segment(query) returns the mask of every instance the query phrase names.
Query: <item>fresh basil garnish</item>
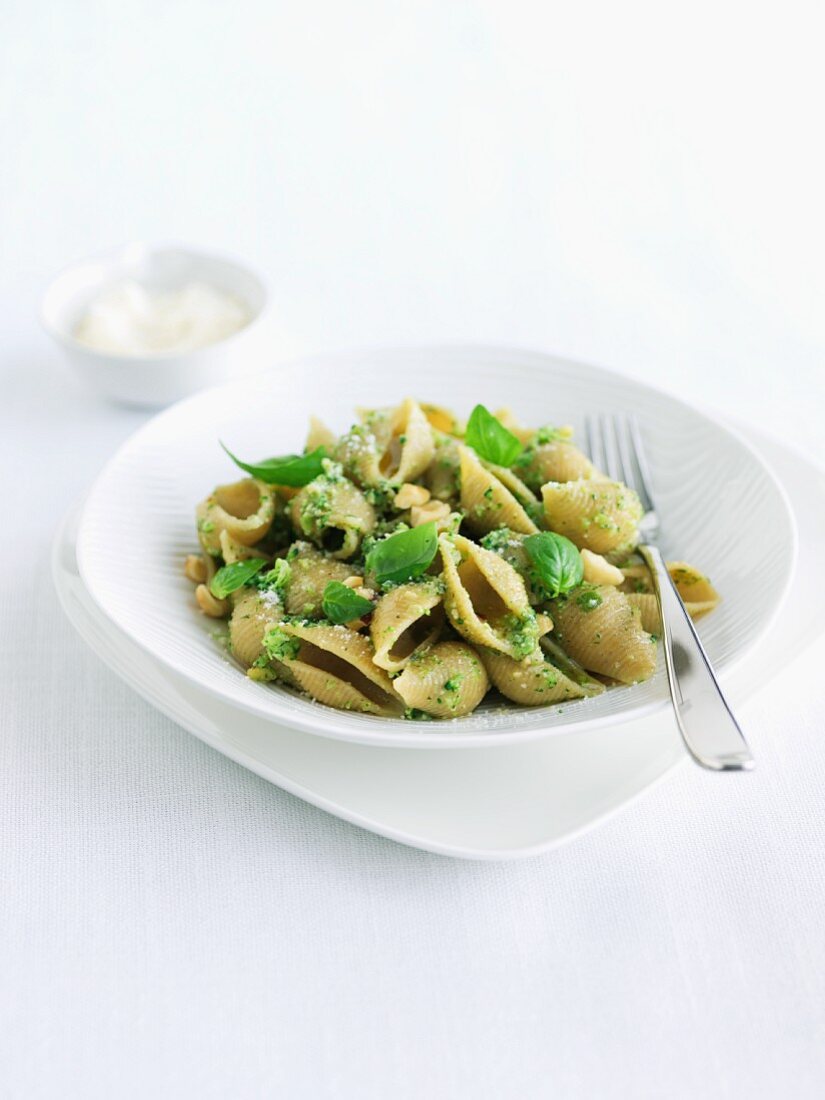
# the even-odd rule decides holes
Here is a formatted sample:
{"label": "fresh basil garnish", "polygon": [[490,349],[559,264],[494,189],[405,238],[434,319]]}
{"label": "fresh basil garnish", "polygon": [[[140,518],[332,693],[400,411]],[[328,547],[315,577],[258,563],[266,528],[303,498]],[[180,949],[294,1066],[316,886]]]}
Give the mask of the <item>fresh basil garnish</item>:
{"label": "fresh basil garnish", "polygon": [[552,599],[580,584],[583,576],[583,564],[578,548],[568,539],[552,532],[541,532],[524,539],[523,545],[532,566],[531,579],[539,582],[546,594],[546,598]]}
{"label": "fresh basil garnish", "polygon": [[224,566],[216,572],[209,585],[210,592],[218,599],[222,599],[243,586],[256,575],[266,563],[264,559],[256,558],[237,562]]}
{"label": "fresh basil garnish", "polygon": [[511,466],[522,450],[522,445],[518,438],[512,433],[492,414],[481,404],[475,406],[468,421],[464,438],[465,443],[474,449],[481,458],[500,466]]}
{"label": "fresh basil garnish", "polygon": [[288,455],[261,460],[257,463],[246,463],[238,459],[221,441],[221,446],[236,465],[252,476],[269,484],[294,487],[303,487],[323,473],[323,461],[327,453],[322,446],[309,453],[302,455]]}
{"label": "fresh basil garnish", "polygon": [[371,601],[361,596],[351,588],[339,581],[329,581],[324,590],[322,600],[322,606],[325,617],[334,624],[344,624],[360,618],[374,610]]}
{"label": "fresh basil garnish", "polygon": [[438,548],[438,539],[435,523],[431,521],[420,526],[399,532],[373,544],[367,555],[366,562],[366,569],[379,585],[404,583],[424,573],[434,559]]}

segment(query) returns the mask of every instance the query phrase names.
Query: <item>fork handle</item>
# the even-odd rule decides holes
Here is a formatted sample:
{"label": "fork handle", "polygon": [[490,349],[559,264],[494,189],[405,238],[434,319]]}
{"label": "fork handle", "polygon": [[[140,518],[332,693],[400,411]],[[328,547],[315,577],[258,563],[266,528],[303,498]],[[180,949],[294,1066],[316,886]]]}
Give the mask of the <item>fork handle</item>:
{"label": "fork handle", "polygon": [[652,545],[641,545],[638,549],[651,571],[661,612],[663,646],[668,680],[677,723],[685,745],[696,762],[707,768],[719,771],[750,770],[755,762],[743,735],[721,690],[692,621],[670,576],[659,549]]}

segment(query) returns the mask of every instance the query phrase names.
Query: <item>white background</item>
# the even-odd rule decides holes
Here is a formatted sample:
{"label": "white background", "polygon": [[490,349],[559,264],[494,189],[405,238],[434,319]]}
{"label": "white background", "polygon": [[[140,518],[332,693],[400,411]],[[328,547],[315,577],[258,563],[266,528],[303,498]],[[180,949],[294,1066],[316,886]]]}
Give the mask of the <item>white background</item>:
{"label": "white background", "polygon": [[686,768],[606,827],[557,853],[516,865],[469,865],[404,849],[327,817],[234,766],[153,712],[82,647],[58,609],[47,575],[48,541],[59,517],[143,415],[111,408],[77,384],[35,322],[42,287],[61,265],[128,238],[179,240],[244,255],[269,277],[290,348],[458,339],[530,345],[617,368],[789,436],[824,460],[825,243],[821,33],[816,4],[565,4],[502,2],[349,3],[183,0],[15,4],[0,0],[0,438],[4,521],[0,581],[0,847],[0,1095],[11,1097],[559,1098],[815,1098],[825,1091],[822,648],[801,658],[787,679],[742,710],[761,767],[749,778],[714,777]]}

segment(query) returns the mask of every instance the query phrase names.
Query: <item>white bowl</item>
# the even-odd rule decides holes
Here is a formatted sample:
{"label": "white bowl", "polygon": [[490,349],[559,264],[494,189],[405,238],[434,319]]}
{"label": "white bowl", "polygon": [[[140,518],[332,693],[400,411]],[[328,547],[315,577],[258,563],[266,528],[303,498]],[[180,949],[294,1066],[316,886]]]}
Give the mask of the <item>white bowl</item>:
{"label": "white bowl", "polygon": [[[161,407],[205,388],[250,375],[260,368],[265,351],[262,321],[269,297],[261,279],[250,269],[224,256],[171,246],[134,243],[108,251],[67,268],[52,282],[44,297],[40,313],[44,327],[64,351],[79,375],[95,388],[117,402],[144,407]],[[251,318],[243,328],[215,343],[191,351],[154,353],[150,355],[123,355],[93,348],[77,340],[73,334],[80,319],[93,298],[106,286],[130,278],[160,290],[170,290],[192,280],[205,282],[244,301]]]}
{"label": "white bowl", "polygon": [[633,412],[639,417],[648,448],[664,533],[663,550],[668,558],[685,559],[708,572],[723,598],[719,608],[699,623],[699,634],[721,675],[730,670],[772,623],[789,585],[795,562],[796,528],[783,490],[755,452],[740,437],[701,412],[664,393],[609,372],[535,353],[502,349],[426,348],[401,351],[356,352],[304,359],[242,387],[228,386],[198,395],[157,416],[134,435],[110,461],[91,490],[82,514],[77,545],[79,569],[91,596],[111,620],[161,662],[226,703],[283,724],[329,737],[400,747],[464,747],[503,744],[621,722],[669,705],[662,659],[656,676],[645,684],[613,688],[596,698],[549,707],[485,706],[464,718],[443,722],[407,722],[333,710],[277,686],[252,682],[212,638],[216,624],[197,612],[191,585],[182,574],[183,556],[197,548],[193,508],[218,483],[235,480],[236,470],[218,445],[219,436],[236,454],[255,457],[300,449],[307,419],[313,411],[339,431],[351,424],[353,405],[389,404],[410,393],[465,413],[476,403],[511,406],[525,424],[580,424],[587,411]]}
{"label": "white bowl", "polygon": [[[472,759],[459,750],[431,754],[414,749],[393,751],[308,736],[224,704],[157,662],[109,622],[91,598],[78,574],[76,558],[77,515],[74,511],[53,542],[52,575],[62,607],[84,640],[111,669],[154,706],[216,750],[278,786],[354,824],[415,847],[463,858],[498,859],[534,856],[573,839],[622,808],[686,757],[672,719],[662,712],[614,726],[507,747],[473,751]],[[749,428],[747,436],[775,466],[790,497],[800,532],[799,564],[787,602],[770,634],[725,686],[736,709],[771,682],[777,692],[788,689],[790,665],[825,631],[825,622],[810,591],[819,587],[819,547],[825,544],[825,474],[785,446]]]}

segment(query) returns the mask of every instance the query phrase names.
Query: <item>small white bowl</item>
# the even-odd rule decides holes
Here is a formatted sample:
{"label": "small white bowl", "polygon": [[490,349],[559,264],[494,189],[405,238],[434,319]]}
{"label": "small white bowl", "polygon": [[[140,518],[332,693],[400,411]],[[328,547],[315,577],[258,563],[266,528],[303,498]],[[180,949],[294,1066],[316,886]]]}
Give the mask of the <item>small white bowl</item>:
{"label": "small white bowl", "polygon": [[[267,288],[252,270],[223,256],[172,246],[134,243],[108,251],[74,265],[60,273],[46,291],[40,313],[44,327],[64,351],[79,375],[109,398],[124,404],[146,407],[161,407],[202,389],[255,373],[262,365],[266,353],[263,320],[268,302]],[[160,290],[171,290],[191,280],[205,282],[244,301],[251,318],[242,329],[218,341],[195,350],[129,355],[97,350],[77,340],[74,335],[78,322],[93,299],[109,285],[128,278]]]}

